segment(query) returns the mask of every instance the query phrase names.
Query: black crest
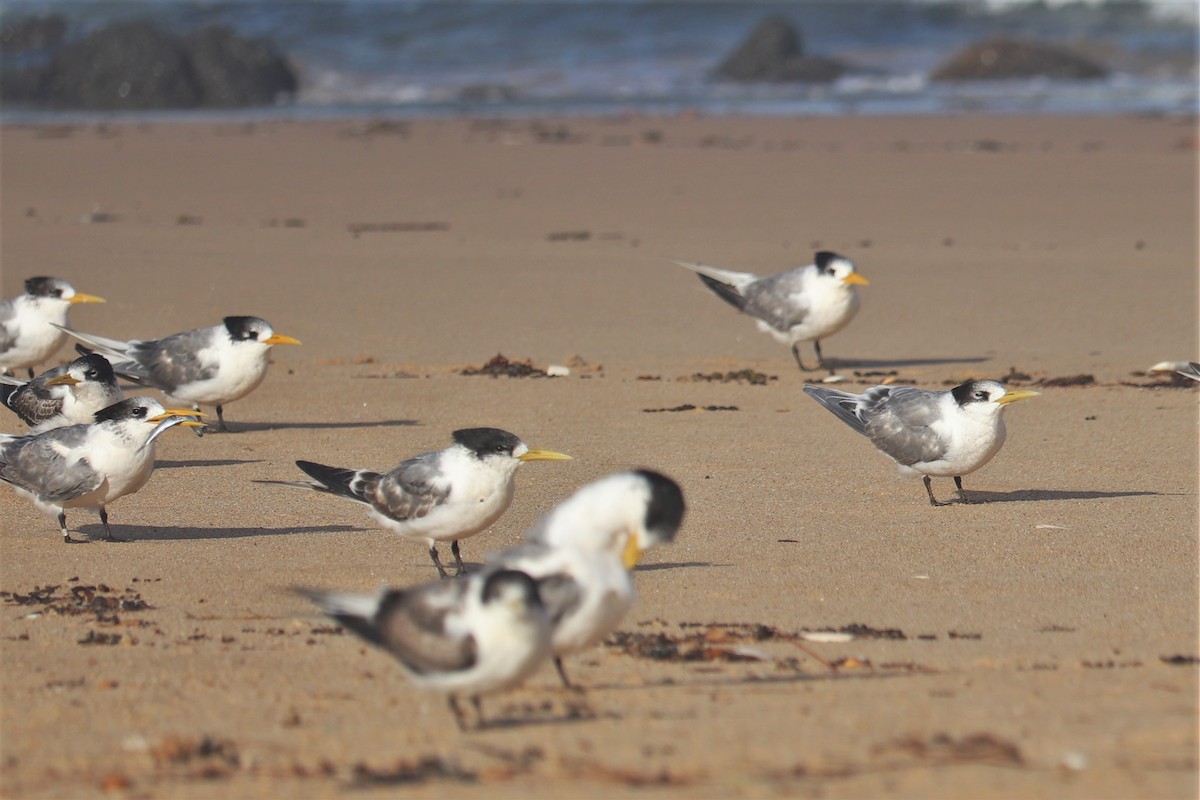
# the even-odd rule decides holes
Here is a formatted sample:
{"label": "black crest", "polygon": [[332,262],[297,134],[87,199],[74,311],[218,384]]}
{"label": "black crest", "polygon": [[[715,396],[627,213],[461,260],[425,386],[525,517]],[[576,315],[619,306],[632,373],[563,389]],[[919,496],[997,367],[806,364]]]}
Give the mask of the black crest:
{"label": "black crest", "polygon": [[511,455],[522,443],[521,439],[515,435],[506,431],[494,428],[473,428],[456,430],[452,434],[453,441],[473,452],[477,457],[482,458],[491,454],[500,454]]}
{"label": "black crest", "polygon": [[643,469],[635,472],[650,484],[651,498],[647,509],[645,521],[646,530],[668,541],[672,540],[682,521],[686,507],[681,489],[676,482],[657,472]]}
{"label": "black crest", "polygon": [[116,376],[109,361],[102,355],[93,352],[76,359],[70,366],[77,366],[81,367],[86,377],[90,380],[105,384],[116,384]]}
{"label": "black crest", "polygon": [[985,385],[981,382],[972,380],[964,383],[951,390],[951,393],[958,405],[961,407],[973,402],[987,402],[990,398],[990,393]]}
{"label": "black crest", "polygon": [[125,399],[106,407],[95,413],[96,422],[114,421],[118,422],[130,419],[146,419],[149,415],[145,397],[134,397]]}
{"label": "black crest", "polygon": [[831,274],[832,269],[831,266],[834,261],[846,259],[833,251],[817,251],[814,256],[814,262],[818,269],[822,274]]}
{"label": "black crest", "polygon": [[259,339],[260,334],[270,327],[267,322],[261,318],[250,316],[230,316],[224,318],[223,322],[230,336],[233,341],[254,341]]}
{"label": "black crest", "polygon": [[43,276],[38,276],[27,279],[25,283],[25,290],[28,295],[36,297],[62,297],[66,284],[61,279]]}
{"label": "black crest", "polygon": [[533,607],[538,607],[542,605],[536,582],[527,574],[521,571],[504,569],[496,571],[487,578],[482,591],[482,603],[487,604],[497,599],[508,586],[514,586],[524,598],[527,604]]}

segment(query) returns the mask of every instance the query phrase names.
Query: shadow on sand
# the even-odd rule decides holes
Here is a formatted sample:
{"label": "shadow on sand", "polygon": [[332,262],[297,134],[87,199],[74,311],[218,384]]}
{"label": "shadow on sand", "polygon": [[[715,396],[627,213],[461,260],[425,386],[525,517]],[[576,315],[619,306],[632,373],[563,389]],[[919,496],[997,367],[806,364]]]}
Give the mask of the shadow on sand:
{"label": "shadow on sand", "polygon": [[1059,500],[1090,500],[1126,497],[1161,496],[1162,493],[1149,491],[1111,491],[1026,489],[1007,492],[995,492],[968,488],[966,493],[972,504],[1016,502],[1029,502]]}
{"label": "shadow on sand", "polygon": [[[148,541],[216,540],[223,539],[360,531],[370,530],[344,525],[312,526],[289,528],[196,528],[169,526],[127,525],[113,519],[112,524],[114,535],[129,542]],[[72,530],[94,542],[104,542],[104,527],[98,523],[82,525]]]}

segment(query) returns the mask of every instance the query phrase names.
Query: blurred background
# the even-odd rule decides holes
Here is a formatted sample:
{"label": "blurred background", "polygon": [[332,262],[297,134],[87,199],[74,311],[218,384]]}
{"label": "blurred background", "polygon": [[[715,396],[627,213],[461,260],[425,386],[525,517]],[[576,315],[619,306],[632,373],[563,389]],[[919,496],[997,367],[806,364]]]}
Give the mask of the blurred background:
{"label": "blurred background", "polygon": [[0,84],[6,121],[127,113],[306,118],[372,116],[664,114],[668,113],[801,115],[990,112],[1191,114],[1197,110],[1197,3],[1190,0],[1100,0],[1065,2],[892,0],[871,2],[665,2],[658,0],[395,2],[348,0],[337,2],[179,2],[175,0],[60,2],[7,2],[0,18]]}

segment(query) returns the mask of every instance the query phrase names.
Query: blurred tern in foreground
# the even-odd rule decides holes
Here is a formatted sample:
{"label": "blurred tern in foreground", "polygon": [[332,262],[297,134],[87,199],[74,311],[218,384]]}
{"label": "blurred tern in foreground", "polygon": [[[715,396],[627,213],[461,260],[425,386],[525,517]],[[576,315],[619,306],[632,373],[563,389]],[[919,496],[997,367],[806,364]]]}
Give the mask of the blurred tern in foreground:
{"label": "blurred tern in foreground", "polygon": [[50,358],[64,343],[67,337],[61,326],[66,326],[68,311],[72,304],[105,302],[102,298],[79,292],[66,280],[52,277],[32,277],[25,281],[25,294],[0,302],[0,372],[9,372],[21,368],[28,368],[29,378],[34,378],[34,367]]}
{"label": "blurred tern in foreground", "polygon": [[903,386],[875,386],[860,395],[806,384],[804,391],[856,431],[868,437],[877,448],[892,458],[905,474],[921,474],[932,506],[945,505],[935,500],[931,487],[931,477],[953,477],[962,503],[969,503],[960,478],[987,464],[1003,446],[1007,432],[1001,414],[1009,403],[1039,395],[1035,391],[1008,389],[995,381],[968,381],[949,391],[929,391]]}
{"label": "blurred tern in foreground", "polygon": [[197,412],[202,405],[215,405],[219,430],[227,431],[222,414],[224,406],[247,395],[263,382],[268,368],[270,347],[281,344],[301,344],[296,338],[275,333],[270,324],[261,318],[245,316],[229,316],[221,325],[174,334],[161,339],[121,341],[71,330],[66,331],[86,345],[109,357],[117,374],[138,384],[158,389],[169,396],[192,404]]}
{"label": "blurred tern in foreground", "polygon": [[386,474],[365,469],[332,467],[305,461],[295,462],[313,481],[262,481],[325,492],[366,504],[378,524],[408,539],[425,543],[441,578],[447,577],[436,549],[436,543],[450,541],[459,574],[465,572],[458,542],[481,532],[498,519],[511,504],[515,489],[515,471],[523,462],[539,460],[569,460],[571,456],[548,450],[532,450],[514,434],[494,428],[476,428],[453,431],[454,444],[444,450],[422,454],[404,461]]}
{"label": "blurred tern in foreground", "polygon": [[306,589],[295,590],[315,602],[322,611],[362,638],[390,652],[398,660],[409,679],[419,687],[444,692],[460,729],[466,730],[465,717],[457,696],[466,694],[475,706],[478,727],[485,727],[479,696],[512,688],[537,669],[551,651],[551,624],[532,578],[521,572],[506,569],[472,574],[452,581],[437,581],[406,589],[385,589],[373,596]]}
{"label": "blurred tern in foreground", "polygon": [[1194,362],[1188,362],[1187,366],[1181,368],[1177,370],[1178,374],[1196,381],[1200,381],[1200,363]]}
{"label": "blurred tern in foreground", "polygon": [[639,470],[614,474],[586,485],[537,521],[526,533],[524,543],[488,556],[488,564],[525,572],[534,578],[553,624],[554,661],[564,687],[573,688],[563,668],[562,656],[588,648],[613,631],[633,605],[637,597],[630,572],[648,547],[673,541],[686,509],[681,489],[674,481],[654,471]]}
{"label": "blurred tern in foreground", "polygon": [[819,340],[832,335],[847,325],[858,311],[860,304],[857,286],[869,284],[867,279],[858,274],[852,261],[834,252],[820,251],[815,254],[815,263],[766,277],[680,261],[674,262],[698,273],[701,281],[719,297],[742,312],[756,319],[758,328],[782,343],[789,345],[800,370],[808,371],[799,354],[799,343],[813,341],[818,363],[816,369],[825,368]]}
{"label": "blurred tern in foreground", "polygon": [[88,541],[71,539],[65,517],[67,508],[89,508],[97,510],[109,541],[121,541],[113,537],[105,506],[123,496],[137,492],[148,480],[154,468],[154,440],[173,425],[197,427],[204,425],[190,412],[166,409],[151,397],[131,397],[96,412],[94,423],[57,428],[37,435],[0,436],[0,479],[12,485],[18,493],[31,499],[40,510],[56,516],[65,542]]}
{"label": "blurred tern in foreground", "polygon": [[100,354],[91,354],[79,358],[69,364],[52,368],[28,382],[8,376],[0,376],[0,400],[29,426],[29,433],[34,434],[69,425],[92,423],[96,412],[124,398],[110,363]]}

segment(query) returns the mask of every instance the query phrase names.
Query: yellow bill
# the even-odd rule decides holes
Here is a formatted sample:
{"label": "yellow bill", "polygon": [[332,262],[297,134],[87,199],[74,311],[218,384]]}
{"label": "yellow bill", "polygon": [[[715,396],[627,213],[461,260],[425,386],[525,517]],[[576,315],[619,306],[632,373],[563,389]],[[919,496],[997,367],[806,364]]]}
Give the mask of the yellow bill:
{"label": "yellow bill", "polygon": [[62,385],[71,386],[82,382],[68,373],[65,373],[61,375],[46,381],[46,386],[55,386]]}
{"label": "yellow bill", "polygon": [[623,562],[627,570],[632,570],[639,563],[640,559],[644,552],[639,543],[639,538],[636,531],[632,531],[627,542],[622,555]]}
{"label": "yellow bill", "polygon": [[521,462],[542,460],[555,461],[572,460],[571,456],[559,452],[539,449],[532,449],[517,457]]}
{"label": "yellow bill", "polygon": [[1040,393],[1032,390],[1006,390],[1006,393],[995,401],[999,404],[1005,404],[1033,397],[1040,395]]}
{"label": "yellow bill", "polygon": [[847,284],[864,285],[869,285],[869,280],[857,273],[851,273],[844,278],[843,277],[843,282]]}
{"label": "yellow bill", "polygon": [[300,341],[290,336],[279,334],[274,334],[263,341],[263,343],[270,345],[290,344],[295,345],[301,345]]}
{"label": "yellow bill", "polygon": [[77,292],[69,299],[69,304],[92,303],[102,303],[106,302],[104,298],[98,296]]}

